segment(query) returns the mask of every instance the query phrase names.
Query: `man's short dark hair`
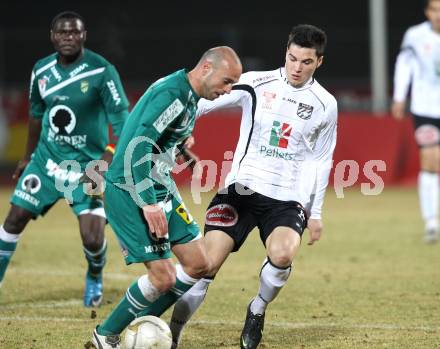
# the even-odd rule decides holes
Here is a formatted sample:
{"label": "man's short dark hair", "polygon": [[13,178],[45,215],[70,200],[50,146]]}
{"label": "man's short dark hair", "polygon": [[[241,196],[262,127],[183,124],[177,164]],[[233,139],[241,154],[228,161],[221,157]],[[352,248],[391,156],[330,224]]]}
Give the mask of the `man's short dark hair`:
{"label": "man's short dark hair", "polygon": [[83,24],[85,30],[85,26],[86,27],[84,19],[81,15],[73,11],[63,11],[55,16],[52,21],[51,24],[51,30],[53,30],[57,22],[62,19],[79,19]]}
{"label": "man's short dark hair", "polygon": [[301,47],[310,48],[314,48],[318,57],[323,57],[327,42],[327,36],[325,32],[319,28],[315,26],[307,24],[302,24],[293,27],[289,35],[287,46],[289,48],[293,44],[297,45]]}

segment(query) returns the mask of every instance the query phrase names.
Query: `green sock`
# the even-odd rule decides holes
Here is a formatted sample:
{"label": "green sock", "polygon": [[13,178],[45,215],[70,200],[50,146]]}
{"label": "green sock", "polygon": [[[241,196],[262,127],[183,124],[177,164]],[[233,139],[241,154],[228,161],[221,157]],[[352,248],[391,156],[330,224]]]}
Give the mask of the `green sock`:
{"label": "green sock", "polygon": [[[99,335],[106,335],[104,336],[120,334],[137,316],[140,312],[148,307],[152,303],[146,299],[142,293],[139,287],[138,281],[135,281],[128,289],[125,295],[116,307],[98,328],[97,331]],[[156,290],[157,296],[155,297],[159,297],[159,293]],[[149,284],[155,289],[151,283]]]}
{"label": "green sock", "polygon": [[94,252],[92,252],[88,250],[84,247],[83,248],[86,259],[88,263],[88,273],[93,277],[97,277],[101,274],[103,269],[106,262],[106,259],[107,243],[105,239],[104,242],[102,246],[98,251]]}
{"label": "green sock", "polygon": [[[18,240],[18,234],[16,237],[16,241],[12,242],[3,240],[4,236],[10,236],[13,234],[9,234],[5,232],[3,226],[0,226],[0,282],[3,280],[6,270],[9,264],[11,258],[16,248]],[[15,236],[13,236],[14,238],[15,240]]]}

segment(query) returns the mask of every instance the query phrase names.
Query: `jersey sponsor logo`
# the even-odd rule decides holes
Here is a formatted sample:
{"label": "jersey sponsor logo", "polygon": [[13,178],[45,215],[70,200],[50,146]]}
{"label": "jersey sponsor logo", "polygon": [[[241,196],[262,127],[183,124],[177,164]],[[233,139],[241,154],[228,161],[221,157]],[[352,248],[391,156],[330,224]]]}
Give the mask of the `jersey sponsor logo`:
{"label": "jersey sponsor logo", "polygon": [[59,73],[55,67],[56,66],[52,66],[50,69],[51,72],[57,81],[60,82],[62,79],[61,75]]}
{"label": "jersey sponsor logo", "polygon": [[76,117],[73,111],[68,107],[64,105],[57,105],[50,110],[49,115],[49,120],[50,128],[48,131],[48,141],[57,143],[61,145],[68,144],[72,146],[77,149],[85,147],[87,142],[87,135],[70,135],[75,128],[76,124]]}
{"label": "jersey sponsor logo", "polygon": [[205,220],[205,224],[213,226],[229,227],[233,226],[237,223],[238,219],[238,214],[235,208],[228,204],[218,204],[208,209],[206,213]]}
{"label": "jersey sponsor logo", "polygon": [[253,84],[264,82],[275,78],[275,75],[267,75],[269,76],[258,77],[260,78],[253,79]]}
{"label": "jersey sponsor logo", "polygon": [[67,181],[71,183],[75,183],[82,177],[82,173],[78,172],[70,171],[69,170],[60,168],[60,166],[51,159],[48,159],[45,166],[47,171],[47,175],[50,177],[53,177],[61,181]]}
{"label": "jersey sponsor logo", "polygon": [[24,177],[21,183],[21,186],[22,190],[26,192],[26,193],[35,194],[41,189],[41,181],[39,177],[37,175],[33,174],[28,174],[28,175]]}
{"label": "jersey sponsor logo", "polygon": [[116,105],[118,105],[121,103],[121,99],[118,92],[114,81],[112,80],[111,80],[106,83],[109,89],[113,99],[114,100]]}
{"label": "jersey sponsor logo", "polygon": [[14,191],[14,195],[23,200],[27,202],[36,207],[40,204],[40,200],[39,200],[27,193],[21,190],[17,189]]}
{"label": "jersey sponsor logo", "polygon": [[86,93],[88,91],[89,87],[89,82],[85,80],[86,81],[81,81],[80,88],[80,89],[82,93]]}
{"label": "jersey sponsor logo", "polygon": [[194,219],[193,218],[183,203],[177,207],[176,210],[177,214],[184,220],[186,224],[188,224],[192,223]]}
{"label": "jersey sponsor logo", "polygon": [[144,246],[145,249],[145,253],[162,253],[167,251],[170,250],[170,242],[165,242],[161,244],[156,244],[148,246]]}
{"label": "jersey sponsor logo", "polygon": [[275,99],[276,97],[276,93],[265,91],[263,93],[264,102],[263,100],[262,108],[265,109],[272,109],[272,103]]}
{"label": "jersey sponsor logo", "polygon": [[259,151],[262,156],[267,157],[271,157],[275,158],[289,161],[294,160],[295,153],[283,152],[281,151],[277,148],[273,149],[266,146],[262,145]]}
{"label": "jersey sponsor logo", "polygon": [[177,98],[165,109],[165,110],[156,120],[153,124],[153,125],[157,131],[157,132],[162,133],[166,128],[184,109],[184,107],[181,101]]}
{"label": "jersey sponsor logo", "polygon": [[76,118],[74,112],[68,107],[64,105],[57,105],[50,110],[49,115],[49,122],[51,127],[54,132],[58,134],[65,135],[70,134],[74,129],[76,125]]}
{"label": "jersey sponsor logo", "polygon": [[73,77],[82,71],[89,66],[88,65],[87,63],[86,63],[84,63],[82,64],[76,68],[71,72],[69,74],[70,77]]}
{"label": "jersey sponsor logo", "polygon": [[439,144],[440,140],[440,132],[438,128],[437,127],[433,125],[426,124],[417,128],[415,132],[415,137],[416,141],[419,146],[426,146]]}
{"label": "jersey sponsor logo", "polygon": [[290,98],[283,97],[282,100],[287,102],[295,104],[297,103],[294,99]]}
{"label": "jersey sponsor logo", "polygon": [[273,146],[281,148],[287,148],[292,129],[291,125],[287,123],[282,123],[276,120],[274,120],[272,125],[271,134],[269,142],[270,145]]}
{"label": "jersey sponsor logo", "polygon": [[303,103],[299,103],[297,111],[297,116],[301,118],[302,119],[307,120],[311,117],[314,107]]}
{"label": "jersey sponsor logo", "polygon": [[55,95],[53,98],[53,102],[55,103],[59,101],[65,101],[70,99],[70,97],[69,96]]}

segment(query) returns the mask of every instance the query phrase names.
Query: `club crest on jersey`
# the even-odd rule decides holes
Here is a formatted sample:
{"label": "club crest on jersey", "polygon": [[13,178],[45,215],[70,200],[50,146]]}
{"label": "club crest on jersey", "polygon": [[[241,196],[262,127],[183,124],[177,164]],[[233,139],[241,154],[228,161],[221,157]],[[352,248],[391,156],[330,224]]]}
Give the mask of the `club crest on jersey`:
{"label": "club crest on jersey", "polygon": [[263,95],[264,99],[262,107],[264,109],[272,109],[272,103],[275,99],[276,97],[276,93],[265,91],[264,90]]}
{"label": "club crest on jersey", "polygon": [[276,120],[274,122],[273,120],[273,125],[271,130],[271,134],[269,144],[276,147],[283,148],[287,148],[292,129],[291,125],[287,123],[282,123]]}
{"label": "club crest on jersey", "polygon": [[313,106],[308,105],[300,102],[297,111],[297,116],[304,120],[306,120],[310,119],[311,116],[313,111]]}
{"label": "club crest on jersey", "polygon": [[87,81],[81,81],[80,88],[80,89],[82,93],[86,93],[88,91],[89,87],[89,82]]}

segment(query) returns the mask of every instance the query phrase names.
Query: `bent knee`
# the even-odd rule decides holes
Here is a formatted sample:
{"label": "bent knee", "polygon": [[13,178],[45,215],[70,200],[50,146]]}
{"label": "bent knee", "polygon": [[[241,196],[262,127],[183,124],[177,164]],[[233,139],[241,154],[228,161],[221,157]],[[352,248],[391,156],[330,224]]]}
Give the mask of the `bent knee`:
{"label": "bent knee", "polygon": [[103,246],[104,240],[104,236],[103,232],[101,233],[88,233],[83,235],[83,246],[89,251],[95,252],[100,250]]}
{"label": "bent knee", "polygon": [[210,271],[210,263],[208,259],[204,257],[204,259],[197,261],[198,262],[184,267],[186,273],[190,276],[197,279],[207,276]]}
{"label": "bent knee", "polygon": [[10,212],[10,213],[5,220],[4,224],[4,228],[8,233],[13,234],[20,234],[24,229],[29,221],[32,217],[31,213],[23,210],[19,210],[15,212]]}
{"label": "bent knee", "polygon": [[290,266],[292,264],[293,260],[293,255],[290,251],[283,250],[273,253],[269,253],[269,257],[273,265],[274,265],[281,268],[286,268]]}

